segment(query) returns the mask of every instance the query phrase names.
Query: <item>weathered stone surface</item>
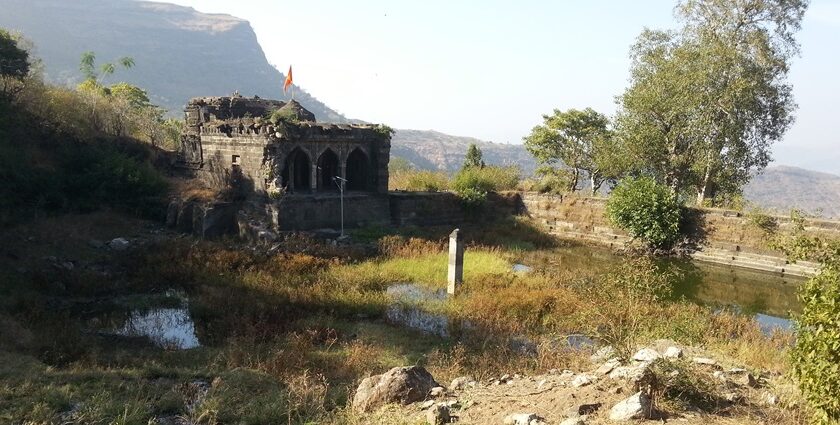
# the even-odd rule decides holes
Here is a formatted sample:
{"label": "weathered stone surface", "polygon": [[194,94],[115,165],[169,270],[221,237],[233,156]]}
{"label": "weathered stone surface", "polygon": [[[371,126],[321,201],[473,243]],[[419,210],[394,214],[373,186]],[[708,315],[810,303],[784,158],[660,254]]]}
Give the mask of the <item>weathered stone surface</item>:
{"label": "weathered stone surface", "polygon": [[409,367],[396,367],[383,374],[370,377],[363,380],[357,389],[352,402],[353,408],[358,411],[369,411],[387,403],[398,403],[407,404],[423,400],[432,388],[439,386],[430,373],[420,366],[413,366]]}
{"label": "weathered stone surface", "polygon": [[683,355],[683,350],[680,348],[675,346],[671,346],[667,348],[663,354],[663,357],[668,358],[674,359],[681,358]]}
{"label": "weathered stone surface", "polygon": [[516,413],[506,416],[503,420],[503,425],[533,425],[541,423],[542,419],[537,414],[533,413]]}
{"label": "weathered stone surface", "polygon": [[703,365],[712,366],[716,366],[717,362],[713,359],[701,357],[694,357],[692,361],[696,364]]}
{"label": "weathered stone surface", "polygon": [[437,386],[432,388],[429,392],[429,396],[433,398],[437,398],[442,396],[445,395],[445,390],[443,387]]}
{"label": "weathered stone surface", "polygon": [[594,375],[586,374],[579,374],[572,380],[571,385],[574,387],[580,387],[588,385],[592,383],[598,379]]}
{"label": "weathered stone surface", "polygon": [[576,416],[567,418],[561,422],[560,421],[560,425],[584,425],[586,422],[587,417],[584,415],[582,416]]}
{"label": "weathered stone surface", "polygon": [[606,375],[613,371],[613,370],[621,365],[621,361],[616,358],[609,360],[599,367],[595,372],[596,375]]}
{"label": "weathered stone surface", "polygon": [[644,348],[634,353],[633,360],[641,362],[651,362],[661,357],[661,354],[657,351],[653,349],[648,348]]}
{"label": "weathered stone surface", "polygon": [[426,420],[427,424],[432,425],[440,425],[448,423],[451,421],[450,410],[448,406],[441,404],[436,404],[429,409],[426,413]]}
{"label": "weathered stone surface", "polygon": [[610,379],[623,380],[628,380],[632,382],[639,382],[648,372],[648,366],[645,364],[635,366],[621,366],[614,369],[609,375]]}
{"label": "weathered stone surface", "polygon": [[460,390],[469,385],[472,384],[474,385],[475,381],[471,376],[461,376],[453,379],[449,386],[449,390],[452,391]]}
{"label": "weathered stone surface", "polygon": [[601,363],[610,359],[616,357],[616,352],[612,346],[604,346],[598,350],[592,355],[590,356],[590,360],[594,363]]}
{"label": "weathered stone surface", "polygon": [[615,405],[610,411],[609,418],[614,421],[627,421],[635,419],[645,418],[649,416],[651,407],[650,400],[647,396],[640,392],[635,394]]}
{"label": "weathered stone surface", "polygon": [[118,237],[108,242],[108,247],[115,251],[124,251],[129,247],[130,243],[126,238]]}

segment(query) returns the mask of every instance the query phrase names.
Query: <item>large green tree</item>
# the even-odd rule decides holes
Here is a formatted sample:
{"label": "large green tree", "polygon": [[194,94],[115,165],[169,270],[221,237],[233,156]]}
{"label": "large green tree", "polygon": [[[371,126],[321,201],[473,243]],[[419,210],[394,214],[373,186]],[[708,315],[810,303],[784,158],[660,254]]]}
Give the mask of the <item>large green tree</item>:
{"label": "large green tree", "polygon": [[19,45],[19,38],[0,28],[0,97],[7,98],[13,95],[20,90],[22,80],[29,74],[30,68],[29,53]]}
{"label": "large green tree", "polygon": [[483,160],[483,155],[482,151],[478,148],[476,144],[472,143],[468,147],[465,155],[465,159],[462,168],[466,168],[475,167],[483,168],[485,166],[485,162]]}
{"label": "large green tree", "polygon": [[584,172],[589,176],[591,193],[595,194],[605,181],[618,176],[621,163],[618,153],[619,148],[610,128],[610,122],[606,116],[590,108],[582,110],[572,109],[565,111],[555,109],[552,115],[543,115],[543,124],[534,127],[529,135],[524,138],[525,147],[537,160],[544,174],[563,166],[571,168],[568,190],[573,191],[577,189],[580,178]]}
{"label": "large green tree", "polygon": [[772,144],[780,140],[792,123],[795,106],[787,78],[790,60],[799,50],[793,34],[799,29],[807,4],[806,0],[685,0],[676,7],[677,15],[684,25],[679,32],[644,31],[632,49],[631,85],[619,99],[618,126],[638,169],[652,174],[665,183],[675,192],[694,193],[699,204],[716,193],[737,193],[754,172],[763,169],[769,163]]}

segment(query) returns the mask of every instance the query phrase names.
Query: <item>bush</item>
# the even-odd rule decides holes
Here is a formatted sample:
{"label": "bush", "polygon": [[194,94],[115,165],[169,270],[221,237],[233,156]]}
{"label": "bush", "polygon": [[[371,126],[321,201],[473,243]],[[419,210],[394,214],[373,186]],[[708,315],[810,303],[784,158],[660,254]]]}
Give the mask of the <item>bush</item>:
{"label": "bush", "polygon": [[389,183],[389,189],[394,190],[436,192],[448,190],[449,185],[449,179],[445,173],[437,171],[418,171],[409,169],[395,172],[390,176]]}
{"label": "bush", "polygon": [[460,170],[453,180],[452,188],[467,205],[474,205],[483,203],[486,198],[488,192],[495,192],[507,190],[514,190],[520,182],[520,172],[518,167],[509,167],[487,166],[485,167],[467,167]]}
{"label": "bush", "polygon": [[681,205],[668,188],[647,177],[629,178],[622,180],[612,193],[607,203],[606,212],[609,219],[612,223],[627,231],[634,238],[641,238],[651,249],[670,248],[677,240],[680,235],[680,225],[682,214]]}
{"label": "bush", "polygon": [[795,347],[792,351],[793,368],[804,396],[819,415],[819,422],[824,423],[840,420],[840,400],[837,396],[840,392],[840,316],[840,272],[835,265],[824,265],[820,273],[801,286],[799,296],[804,309],[796,322],[797,336]]}

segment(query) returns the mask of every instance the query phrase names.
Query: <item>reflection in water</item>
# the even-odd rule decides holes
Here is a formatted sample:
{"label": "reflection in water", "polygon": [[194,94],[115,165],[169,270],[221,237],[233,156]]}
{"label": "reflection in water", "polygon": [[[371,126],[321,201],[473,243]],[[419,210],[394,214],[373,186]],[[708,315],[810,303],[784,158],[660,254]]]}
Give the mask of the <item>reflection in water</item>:
{"label": "reflection in water", "polygon": [[141,336],[147,337],[158,346],[169,349],[187,349],[199,347],[199,343],[195,331],[194,324],[186,308],[158,308],[143,312],[139,311],[133,311],[121,329],[117,330],[118,335],[137,337]]}
{"label": "reflection in water", "polygon": [[517,263],[512,266],[512,271],[515,273],[528,273],[532,271],[532,267],[530,267],[526,265],[518,263]]}
{"label": "reflection in water", "polygon": [[386,309],[386,320],[390,323],[418,330],[438,336],[446,338],[450,337],[450,321],[445,315],[428,312],[426,308],[445,301],[447,296],[446,291],[442,289],[435,290],[411,283],[399,283],[388,286],[386,292],[395,302]]}
{"label": "reflection in water", "polygon": [[[675,287],[676,295],[703,304],[721,307],[734,307],[746,314],[753,314],[765,332],[777,328],[790,330],[790,321],[786,319],[793,312],[799,312],[801,308],[796,297],[797,286],[804,280],[802,278],[784,277],[770,273],[703,263],[694,263],[686,259],[666,258],[660,260],[659,266],[678,272],[682,277]],[[621,260],[621,257],[606,249],[581,245],[576,245],[548,251],[534,251],[526,253],[520,262],[531,266],[538,271],[551,274],[572,271],[588,270],[598,272]]]}

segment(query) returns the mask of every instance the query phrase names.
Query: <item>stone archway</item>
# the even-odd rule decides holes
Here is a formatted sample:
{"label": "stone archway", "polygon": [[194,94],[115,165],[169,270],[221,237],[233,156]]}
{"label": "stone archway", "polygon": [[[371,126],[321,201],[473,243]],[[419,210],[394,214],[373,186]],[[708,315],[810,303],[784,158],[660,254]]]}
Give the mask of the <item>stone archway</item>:
{"label": "stone archway", "polygon": [[338,188],[335,182],[334,178],[338,176],[340,177],[339,160],[338,156],[335,152],[328,148],[320,156],[317,163],[317,187],[318,191],[337,191]]}
{"label": "stone archway", "polygon": [[347,159],[346,168],[347,190],[352,191],[365,191],[369,190],[370,184],[369,180],[370,172],[370,162],[366,154],[361,149],[357,148],[350,153]]}
{"label": "stone archway", "polygon": [[287,190],[292,193],[303,193],[311,191],[311,162],[309,157],[303,150],[298,147],[293,150],[286,158],[282,174],[282,180]]}

